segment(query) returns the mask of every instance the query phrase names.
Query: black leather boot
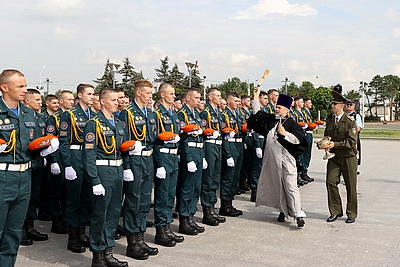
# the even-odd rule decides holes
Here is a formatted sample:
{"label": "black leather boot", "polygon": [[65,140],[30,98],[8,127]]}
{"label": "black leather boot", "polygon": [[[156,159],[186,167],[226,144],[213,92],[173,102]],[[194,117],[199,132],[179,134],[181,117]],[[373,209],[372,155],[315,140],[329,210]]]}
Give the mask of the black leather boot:
{"label": "black leather boot", "polygon": [[33,242],[29,235],[27,231],[27,226],[25,222],[22,229],[22,237],[20,243],[20,245],[27,246],[29,246],[33,244]]}
{"label": "black leather boot", "polygon": [[86,226],[80,226],[79,231],[79,237],[83,246],[88,247],[89,247],[90,242],[89,238],[86,234]]}
{"label": "black leather boot", "polygon": [[140,232],[139,234],[138,232],[138,243],[146,252],[147,250],[148,255],[152,255],[151,256],[159,254],[158,253],[158,248],[148,246],[148,245],[144,240],[144,232]]}
{"label": "black leather boot", "polygon": [[167,224],[166,227],[166,231],[165,231],[167,235],[171,237],[176,243],[180,243],[184,241],[184,237],[183,236],[179,236],[174,233],[170,228],[170,224]]}
{"label": "black leather boot", "polygon": [[239,216],[243,214],[242,210],[237,209],[233,206],[232,201],[231,199],[230,204],[232,207],[232,208],[234,211],[235,212],[239,214]]}
{"label": "black leather boot", "polygon": [[217,226],[219,225],[219,221],[215,218],[212,216],[211,211],[211,207],[205,206],[203,206],[203,216],[202,223],[208,225],[213,226]]}
{"label": "black leather boot", "polygon": [[278,222],[285,222],[285,214],[282,212],[281,211],[277,219]]}
{"label": "black leather boot", "polygon": [[187,216],[180,216],[179,221],[179,230],[178,232],[183,234],[190,235],[197,235],[198,233],[198,231],[190,225],[189,221],[189,217]]}
{"label": "black leather boot", "polygon": [[220,223],[222,223],[226,222],[226,218],[218,215],[215,211],[214,206],[213,204],[210,208],[211,215]]}
{"label": "black leather boot", "polygon": [[125,236],[124,229],[121,225],[118,224],[117,229],[117,233],[121,236]]}
{"label": "black leather boot", "polygon": [[120,261],[113,256],[112,248],[106,248],[104,252],[104,257],[106,265],[106,266],[111,267],[126,267],[128,266],[128,262],[124,261]]}
{"label": "black leather boot", "polygon": [[221,198],[221,206],[219,210],[219,215],[227,216],[232,217],[236,217],[240,215],[240,213],[235,209],[233,207],[230,201],[222,200]]}
{"label": "black leather boot", "polygon": [[128,243],[126,251],[126,256],[139,260],[145,260],[149,258],[149,255],[146,250],[139,245],[138,240],[138,233],[135,233],[135,234],[127,236],[127,241]]}
{"label": "black leather boot", "polygon": [[79,237],[79,228],[75,228],[68,231],[68,242],[67,249],[75,253],[84,253],[86,250],[84,246],[83,246]]}
{"label": "black leather boot", "polygon": [[198,225],[193,219],[193,215],[190,215],[189,218],[189,223],[192,228],[196,229],[198,233],[202,233],[205,232],[205,228]]}
{"label": "black leather boot", "polygon": [[305,222],[303,218],[301,217],[297,217],[296,219],[298,227],[301,228],[305,225]]}
{"label": "black leather boot", "polygon": [[297,186],[299,187],[305,185],[305,181],[301,179],[301,175],[298,175],[297,178]]}
{"label": "black leather boot", "polygon": [[258,188],[252,188],[251,191],[251,195],[250,200],[251,202],[255,202],[256,201],[257,189]]}
{"label": "black leather boot", "polygon": [[34,241],[43,241],[48,240],[48,236],[47,234],[43,234],[38,231],[34,228],[34,220],[28,219],[27,221],[26,219],[27,228],[27,232],[30,238]]}
{"label": "black leather boot", "polygon": [[105,260],[104,256],[103,251],[93,251],[92,254],[92,267],[106,267],[108,266]]}
{"label": "black leather boot", "polygon": [[310,175],[309,177],[307,172],[303,172],[301,175],[302,180],[304,180],[308,182],[310,182],[314,181],[314,178],[311,178]]}
{"label": "black leather boot", "polygon": [[166,227],[165,225],[163,226],[156,226],[155,244],[156,244],[168,247],[172,247],[176,245],[176,244],[175,240],[166,233]]}
{"label": "black leather boot", "polygon": [[68,232],[67,228],[64,221],[63,220],[61,216],[57,217],[53,217],[52,222],[51,231],[52,233],[63,234],[67,234]]}

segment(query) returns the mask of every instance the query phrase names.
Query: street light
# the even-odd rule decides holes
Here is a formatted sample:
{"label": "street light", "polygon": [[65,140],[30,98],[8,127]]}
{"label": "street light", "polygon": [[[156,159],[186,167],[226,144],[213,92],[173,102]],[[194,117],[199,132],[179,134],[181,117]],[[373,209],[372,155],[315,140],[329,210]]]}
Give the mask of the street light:
{"label": "street light", "polygon": [[112,88],[115,89],[115,73],[118,72],[119,66],[120,68],[121,64],[110,63],[110,62],[105,65],[110,69],[110,71],[112,74]]}
{"label": "street light", "polygon": [[284,82],[285,84],[285,94],[287,94],[287,83],[290,82],[288,78],[289,77],[285,77],[285,80],[281,82]]}
{"label": "street light", "polygon": [[189,87],[191,87],[191,82],[192,74],[193,70],[197,68],[197,63],[198,63],[197,59],[195,64],[194,64],[190,62],[185,62],[185,64],[187,67],[189,74]]}
{"label": "street light", "polygon": [[203,96],[204,100],[205,102],[206,100],[206,85],[205,87],[206,80],[206,76],[203,76],[203,92],[204,98]]}

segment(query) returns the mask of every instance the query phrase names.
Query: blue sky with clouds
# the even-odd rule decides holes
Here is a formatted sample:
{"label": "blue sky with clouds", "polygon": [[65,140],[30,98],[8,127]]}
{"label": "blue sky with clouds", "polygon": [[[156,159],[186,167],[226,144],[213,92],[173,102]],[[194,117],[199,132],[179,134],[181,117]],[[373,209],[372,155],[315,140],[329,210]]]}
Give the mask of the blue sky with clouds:
{"label": "blue sky with clouds", "polygon": [[376,74],[391,74],[400,75],[400,2],[396,0],[375,1],[365,0],[325,0],[258,0],[202,1],[162,0],[130,1],[116,0],[112,1],[96,0],[30,0],[8,1],[2,0],[0,59],[0,68],[18,68],[26,74],[29,86],[34,86],[47,77],[54,82],[50,85],[51,92],[60,89],[74,89],[79,82],[89,82],[102,75],[107,58],[116,63],[120,63],[124,57],[129,57],[137,70],[143,70],[145,77],[151,80],[155,77],[154,68],[159,67],[161,59],[168,55],[171,65],[177,63],[181,71],[188,73],[183,62],[199,60],[199,74],[207,76],[206,84],[219,83],[235,76],[253,82],[268,68],[271,72],[263,84],[263,89],[280,86],[285,77],[298,84],[307,79],[317,85],[330,85],[341,82],[346,90],[357,88],[360,80],[369,81]]}

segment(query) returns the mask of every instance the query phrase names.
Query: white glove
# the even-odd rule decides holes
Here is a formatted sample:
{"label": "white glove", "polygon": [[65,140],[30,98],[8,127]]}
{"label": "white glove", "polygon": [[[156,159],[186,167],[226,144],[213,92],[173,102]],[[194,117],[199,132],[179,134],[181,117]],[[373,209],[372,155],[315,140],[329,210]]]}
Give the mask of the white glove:
{"label": "white glove", "polygon": [[44,167],[47,166],[47,159],[45,158],[43,158],[43,165]]}
{"label": "white glove", "polygon": [[70,166],[65,168],[65,178],[68,180],[75,180],[77,177],[76,171],[74,170],[72,166]]}
{"label": "white glove", "polygon": [[307,124],[302,127],[305,131],[308,127],[308,126]]}
{"label": "white glove", "polygon": [[123,170],[123,180],[127,182],[130,182],[134,180],[134,176],[132,171],[130,170],[132,169],[125,169],[127,170]]}
{"label": "white glove", "polygon": [[156,173],[156,177],[160,179],[165,179],[166,177],[166,171],[164,167],[159,167],[158,169],[157,167]]}
{"label": "white glove", "polygon": [[258,147],[257,147],[255,151],[256,151],[256,155],[258,158],[262,158],[262,149]]}
{"label": "white glove", "polygon": [[205,158],[203,158],[203,169],[207,169],[208,165],[208,164]]}
{"label": "white glove", "polygon": [[93,189],[93,194],[97,196],[101,195],[105,196],[105,188],[101,185],[103,184],[99,184],[97,185],[96,185],[92,187]]}
{"label": "white glove", "polygon": [[8,144],[3,144],[1,145],[0,146],[0,153],[4,151],[6,149],[7,145]]}
{"label": "white glove", "polygon": [[49,146],[41,151],[40,154],[40,156],[44,157],[54,152],[58,149],[59,145],[59,141],[58,138],[52,138],[50,142],[50,146]]}
{"label": "white glove", "polygon": [[204,132],[202,131],[204,130],[200,129],[197,131],[197,135],[200,135]]}
{"label": "white glove", "polygon": [[163,142],[166,144],[171,143],[176,143],[180,141],[180,138],[178,134],[173,140],[169,140]]}
{"label": "white glove", "polygon": [[225,139],[235,138],[233,137],[236,135],[235,131],[231,131],[230,133],[225,136]]}
{"label": "white glove", "polygon": [[135,141],[134,149],[130,151],[129,150],[129,155],[134,155],[132,154],[140,152],[142,151],[144,147],[143,147],[141,142],[139,141]]}
{"label": "white glove", "polygon": [[201,135],[203,131],[201,130],[203,129],[199,129],[199,130],[188,132],[188,134],[199,135]]}
{"label": "white glove", "polygon": [[230,167],[234,167],[235,165],[234,159],[231,157],[227,159],[227,166]]}
{"label": "white glove", "polygon": [[247,144],[245,143],[243,143],[243,147],[246,151],[247,149]]}
{"label": "white glove", "polygon": [[178,161],[179,163],[181,158],[180,156],[181,155],[177,155]]}
{"label": "white glove", "polygon": [[219,131],[215,131],[217,130],[214,131],[212,136],[208,136],[208,139],[217,139],[220,135]]}
{"label": "white glove", "polygon": [[57,175],[61,173],[60,167],[58,163],[52,163],[50,166],[51,172],[52,174]]}
{"label": "white glove", "polygon": [[196,165],[194,161],[189,162],[187,163],[187,167],[189,172],[196,172],[197,170],[197,169]]}

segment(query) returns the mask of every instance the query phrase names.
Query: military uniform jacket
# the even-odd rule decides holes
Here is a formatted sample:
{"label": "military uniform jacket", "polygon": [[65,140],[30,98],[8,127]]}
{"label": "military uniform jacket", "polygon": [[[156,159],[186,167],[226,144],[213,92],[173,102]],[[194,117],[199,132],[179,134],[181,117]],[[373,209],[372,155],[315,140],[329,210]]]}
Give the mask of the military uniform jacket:
{"label": "military uniform jacket", "polygon": [[357,130],[355,121],[350,117],[345,114],[344,114],[335,126],[335,116],[333,116],[327,120],[326,127],[324,134],[324,136],[330,136],[332,141],[335,143],[333,148],[329,151],[335,153],[335,157],[341,158],[346,157],[352,157],[357,155],[357,148],[356,150],[357,142]]}
{"label": "military uniform jacket", "polygon": [[293,118],[297,123],[302,122],[306,122],[306,120],[303,113],[296,108],[292,108],[291,110],[293,115],[295,116]]}
{"label": "military uniform jacket", "polygon": [[1,97],[0,100],[0,138],[7,142],[7,147],[0,155],[0,163],[21,164],[30,161],[34,155],[27,149],[30,142],[39,137],[40,137],[42,132],[35,118],[33,110],[20,103],[19,106],[19,117],[14,112],[10,110]]}
{"label": "military uniform jacket", "polygon": [[[35,120],[39,128],[39,131],[37,137],[41,137],[46,135],[46,130],[45,115],[37,112],[33,110],[34,114]],[[38,155],[36,157],[35,155],[35,160],[32,161],[32,168],[44,167],[43,166],[43,158]],[[39,150],[38,150],[36,151],[32,152],[35,153],[39,152]]]}
{"label": "military uniform jacket", "polygon": [[304,108],[302,109],[303,117],[305,118],[305,122],[308,123],[312,123],[314,121],[311,113],[308,109]]}
{"label": "military uniform jacket", "polygon": [[275,106],[270,102],[268,102],[266,106],[262,108],[262,110],[269,114],[275,114]]}
{"label": "military uniform jacket", "polygon": [[[243,123],[243,121],[240,115],[235,111],[233,113],[228,107],[222,112],[223,120],[223,128],[227,127],[230,128],[234,129],[236,133],[234,137],[235,138],[242,138],[241,129],[241,127]],[[229,158],[233,156],[232,155],[231,151],[232,147],[228,145],[228,141],[224,139],[223,142],[222,148],[223,154],[225,158]]]}
{"label": "military uniform jacket", "polygon": [[153,148],[157,133],[157,121],[155,115],[150,109],[146,108],[146,115],[143,111],[137,104],[134,100],[133,103],[125,109],[121,111],[119,118],[126,124],[126,130],[128,134],[127,140],[135,140],[141,141],[143,146],[143,150],[149,150],[153,149]]}
{"label": "military uniform jacket", "polygon": [[[200,117],[202,120],[202,127],[206,128],[210,128],[216,131],[217,131],[221,134],[222,127],[223,121],[222,113],[218,110],[217,112],[212,106],[208,102],[204,110],[200,113]],[[216,139],[221,139],[221,136]]]}
{"label": "military uniform jacket", "polygon": [[[55,113],[51,115],[46,112],[48,115],[46,121],[46,134],[49,135],[53,135],[58,136],[59,132],[60,123],[61,115],[63,112],[61,108],[59,108]],[[50,154],[47,158],[49,164],[56,163],[62,163],[61,157],[60,150],[58,150],[54,153]]]}
{"label": "military uniform jacket", "polygon": [[[189,146],[188,143],[191,142],[199,143],[203,144],[203,135],[198,135],[188,134],[182,131],[180,137],[181,137],[180,148],[181,159],[185,162],[189,162],[193,161],[199,157],[204,158],[204,149],[201,149],[201,152],[199,156],[199,148]],[[202,125],[202,120],[199,115],[199,113],[195,108],[193,112],[185,103],[182,108],[178,112],[178,117],[180,121],[180,129],[182,130],[185,126],[189,124],[193,124]]]}
{"label": "military uniform jacket", "polygon": [[84,139],[83,160],[84,168],[88,175],[90,181],[93,186],[101,183],[99,177],[96,164],[96,160],[122,160],[122,154],[118,147],[126,140],[124,129],[124,124],[114,115],[114,126],[106,117],[101,110],[97,115],[86,123],[84,130]]}
{"label": "military uniform jacket", "polygon": [[[180,133],[180,122],[176,111],[171,110],[171,114],[161,103],[157,109],[156,109],[155,113],[157,117],[157,124],[158,133],[166,132],[172,132],[178,134]],[[160,153],[160,149],[164,148],[169,149],[179,149],[179,143],[170,143],[166,144],[161,140],[157,138],[155,142],[155,154],[154,159],[156,168],[161,167],[168,165],[172,168],[175,163],[171,161],[166,160],[166,158],[170,158],[164,153]]]}
{"label": "military uniform jacket", "polygon": [[[260,143],[259,134],[254,132],[252,133],[248,133],[250,132],[244,133],[242,131],[243,138],[243,142],[247,145],[255,148],[259,148],[261,147]],[[251,113],[249,110],[242,108],[240,108],[239,111],[243,123],[247,123],[248,118],[250,117]]]}
{"label": "military uniform jacket", "polygon": [[[59,135],[60,147],[60,152],[62,156],[62,160],[65,167],[72,166],[70,150],[70,145],[82,145],[84,140],[84,128],[87,122],[90,118],[86,114],[79,103],[69,110],[62,113],[60,121]],[[90,117],[97,116],[89,107]]]}

